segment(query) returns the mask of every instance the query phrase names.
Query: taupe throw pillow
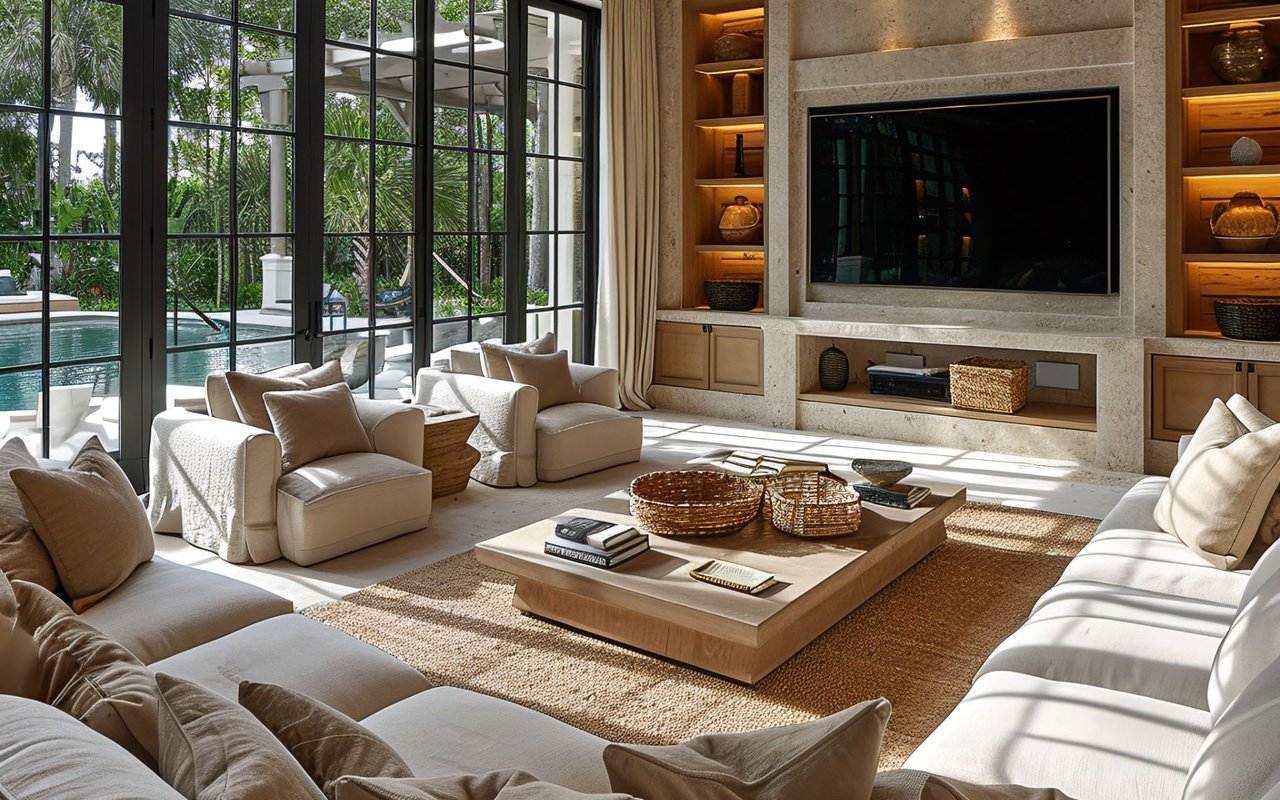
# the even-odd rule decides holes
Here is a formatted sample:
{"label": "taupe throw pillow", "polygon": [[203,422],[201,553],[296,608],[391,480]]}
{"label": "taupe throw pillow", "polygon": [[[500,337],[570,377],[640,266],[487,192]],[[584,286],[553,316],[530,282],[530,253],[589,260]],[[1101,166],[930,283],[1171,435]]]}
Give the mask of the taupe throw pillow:
{"label": "taupe throw pillow", "polygon": [[513,377],[504,355],[511,352],[542,355],[548,355],[555,352],[555,340],[553,331],[537,338],[523,343],[506,345],[495,339],[481,343],[480,350],[483,376],[512,382]]}
{"label": "taupe throw pillow", "polygon": [[370,440],[360,420],[351,391],[344,383],[311,390],[268,392],[263,397],[273,429],[281,444],[283,469],[286,473],[319,459],[343,454],[373,452]]}
{"label": "taupe throw pillow", "polygon": [[535,387],[538,391],[539,410],[569,403],[579,402],[581,398],[580,388],[574,382],[569,367],[568,352],[561,352],[549,355],[539,355],[508,352],[505,356],[515,382]]}
{"label": "taupe throw pillow", "polygon": [[[242,421],[230,392],[226,378],[228,371],[218,371],[207,376],[205,382],[206,408],[209,416],[230,421]],[[310,363],[305,362],[279,368],[262,373],[263,376],[273,378],[295,378],[310,373],[313,369]]]}
{"label": "taupe throw pillow", "polygon": [[573,790],[539,781],[533,776],[519,770],[510,770],[472,776],[452,776],[428,779],[401,779],[344,777],[335,784],[334,800],[636,800],[626,795],[618,794],[584,794]]}
{"label": "taupe throw pillow", "polygon": [[87,442],[65,470],[15,469],[10,473],[28,517],[52,559],[61,586],[77,614],[84,611],[125,581],[137,566],[151,560],[154,555],[154,540],[147,512],[122,469],[93,437]]}
{"label": "taupe throw pillow", "polygon": [[414,776],[407,764],[388,744],[350,717],[316,700],[276,685],[245,681],[239,685],[239,703],[254,715],[285,747],[328,797],[334,797],[333,782],[344,776],[410,778]]}
{"label": "taupe throw pillow", "polygon": [[[156,767],[159,750],[157,721],[158,693],[153,674],[129,651],[79,619],[62,601],[47,590],[34,584],[18,581],[13,584],[19,608],[18,625],[34,644],[34,659],[24,667],[33,670],[19,694],[58,708],[118,744],[152,768]],[[13,658],[13,653],[5,652],[5,660]]]}
{"label": "taupe throw pillow", "polygon": [[39,463],[30,453],[21,439],[13,438],[0,445],[0,568],[13,580],[26,580],[52,590],[57,590],[57,573],[49,554],[32,527],[10,475],[14,468],[40,469]]}
{"label": "taupe throw pillow", "polygon": [[345,383],[341,368],[337,361],[330,361],[311,371],[295,377],[275,377],[235,372],[226,373],[225,379],[241,422],[265,430],[272,430],[272,425],[262,396],[269,392],[312,389]]}
{"label": "taupe throw pillow", "polygon": [[974,785],[913,770],[894,770],[878,773],[869,800],[1071,800],[1067,796],[1052,788],[1031,788],[1012,785]]}
{"label": "taupe throw pillow", "polygon": [[312,780],[274,736],[244,708],[216,693],[185,680],[158,672],[156,679],[160,692],[159,733],[159,773],[167,783],[190,800],[324,800],[324,796]]}
{"label": "taupe throw pillow", "polygon": [[1154,511],[1154,519],[1161,529],[1175,535],[1200,556],[1218,569],[1233,569],[1239,566],[1255,538],[1267,509],[1280,484],[1280,426],[1273,426],[1257,432],[1250,433],[1221,400],[1215,400],[1174,469]]}
{"label": "taupe throw pillow", "polygon": [[613,790],[641,797],[668,800],[789,800],[793,798],[868,797],[875,779],[883,731],[890,715],[890,703],[883,698],[861,704],[821,720],[749,733],[704,735],[674,747],[609,745],[603,756]]}

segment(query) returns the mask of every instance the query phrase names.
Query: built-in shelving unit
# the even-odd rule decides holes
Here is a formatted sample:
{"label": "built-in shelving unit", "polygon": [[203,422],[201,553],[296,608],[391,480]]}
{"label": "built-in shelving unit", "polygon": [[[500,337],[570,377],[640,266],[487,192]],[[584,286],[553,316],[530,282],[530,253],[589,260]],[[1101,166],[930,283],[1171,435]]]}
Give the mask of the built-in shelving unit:
{"label": "built-in shelving unit", "polygon": [[[1176,38],[1170,49],[1170,113],[1174,115],[1170,129],[1169,299],[1168,332],[1171,336],[1220,336],[1213,309],[1214,298],[1280,296],[1280,239],[1271,243],[1266,253],[1224,253],[1210,232],[1209,225],[1214,206],[1240,192],[1255,192],[1268,202],[1280,204],[1280,120],[1275,112],[1280,105],[1280,56],[1259,82],[1235,84],[1223,80],[1213,69],[1213,51],[1227,31],[1242,24],[1261,24],[1265,42],[1280,53],[1280,3],[1242,3],[1237,0],[1184,0],[1171,10],[1171,30]],[[1264,157],[1260,165],[1242,166],[1231,164],[1230,149],[1240,136],[1249,136],[1263,145]]]}
{"label": "built-in shelving unit", "polygon": [[833,403],[859,407],[885,409],[910,413],[920,413],[977,420],[1094,432],[1098,429],[1096,408],[1044,402],[1030,402],[1014,415],[958,408],[944,402],[871,394],[865,385],[853,385],[840,392],[817,391],[801,392],[797,397],[801,401]]}
{"label": "built-in shelving unit", "polygon": [[[741,196],[766,211],[765,142],[766,118],[766,59],[763,54],[765,10],[762,0],[686,0],[683,4],[684,62],[684,227],[682,308],[706,309],[705,280],[759,280],[761,287],[756,313],[764,311],[766,249],[763,223],[757,235],[747,242],[727,242],[720,233],[719,222],[725,208]],[[744,30],[761,36],[761,57],[716,60],[716,41],[726,34]],[[740,137],[742,154],[737,155]]]}

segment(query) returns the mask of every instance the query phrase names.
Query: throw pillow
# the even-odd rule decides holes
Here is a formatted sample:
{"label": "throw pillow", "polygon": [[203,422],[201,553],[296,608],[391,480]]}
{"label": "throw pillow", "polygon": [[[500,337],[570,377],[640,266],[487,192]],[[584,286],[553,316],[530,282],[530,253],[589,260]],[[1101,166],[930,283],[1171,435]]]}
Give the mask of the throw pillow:
{"label": "throw pillow", "polygon": [[273,430],[263,397],[268,392],[312,389],[345,383],[340,366],[337,361],[330,361],[311,371],[297,377],[274,377],[235,372],[226,373],[226,382],[241,422],[265,430]]}
{"label": "throw pillow", "polygon": [[505,354],[514,382],[535,387],[538,391],[539,411],[554,406],[581,401],[581,391],[574,381],[569,367],[568,352],[562,351],[551,355],[538,355],[509,352]]}
{"label": "throw pillow", "polygon": [[1071,800],[1056,789],[1042,788],[1031,788],[1012,785],[974,785],[913,770],[894,770],[878,773],[869,800]]}
{"label": "throw pillow", "polygon": [[344,777],[335,784],[334,800],[636,800],[624,794],[585,794],[569,789],[540,781],[527,773],[517,770],[509,770],[474,776],[453,776],[429,779],[403,779]]}
{"label": "throw pillow", "polygon": [[125,581],[137,566],[151,560],[154,555],[153,535],[147,512],[122,469],[94,437],[87,442],[64,471],[17,468],[10,473],[28,517],[52,559],[62,589],[71,600],[72,608],[80,614]]}
{"label": "throw pillow", "polygon": [[38,672],[35,646],[30,636],[18,623],[18,601],[12,585],[0,570],[0,655],[0,694],[27,697],[35,695],[36,676]]}
{"label": "throw pillow", "polygon": [[[232,421],[241,421],[226,380],[227,371],[218,371],[207,376],[205,383],[206,409],[210,417]],[[272,370],[261,374],[266,377],[277,378],[295,378],[308,373],[313,369],[310,363],[303,362]]]}
{"label": "throw pillow", "polygon": [[1215,400],[1174,469],[1156,505],[1154,519],[1161,529],[1176,536],[1212,565],[1220,569],[1233,569],[1239,566],[1256,536],[1267,508],[1280,485],[1280,425],[1249,433],[1221,400]]}
{"label": "throw pillow", "polygon": [[55,591],[57,587],[57,573],[48,552],[31,525],[9,473],[15,468],[40,469],[39,463],[30,453],[21,439],[13,438],[0,445],[0,568],[14,580],[25,580]]}
{"label": "throw pillow", "polygon": [[[18,626],[34,644],[33,659],[28,665],[30,679],[19,694],[58,708],[118,744],[152,768],[156,767],[159,750],[157,722],[158,695],[153,675],[132,653],[81,620],[61,600],[44,588],[18,580],[13,585],[19,608]],[[6,652],[6,661],[14,655]]]}
{"label": "throw pillow", "polygon": [[272,428],[281,444],[283,469],[286,473],[319,459],[343,454],[373,452],[370,440],[362,424],[351,391],[344,382],[317,389],[267,392],[262,398],[267,409]]}
{"label": "throw pillow", "polygon": [[484,376],[484,370],[480,343],[468,343],[449,348],[447,365],[450,372],[454,373],[480,376]]}
{"label": "throw pillow", "polygon": [[323,800],[324,796],[311,779],[284,747],[251,713],[234,702],[196,684],[158,672],[156,679],[160,691],[159,730],[159,773],[166,782],[190,800]]}
{"label": "throw pillow", "polygon": [[609,745],[603,755],[613,790],[642,797],[669,800],[781,800],[804,797],[868,797],[875,778],[883,732],[890,714],[890,703],[883,698],[861,704],[821,720],[748,733],[703,735],[676,746],[645,746]]}
{"label": "throw pillow", "polygon": [[1210,673],[1207,699],[1211,718],[1216,720],[1230,703],[1269,665],[1280,660],[1280,636],[1275,635],[1280,628],[1280,574],[1275,574],[1265,581],[1242,606],[1218,647]]}
{"label": "throw pillow", "polygon": [[1253,680],[1213,723],[1190,768],[1181,800],[1275,800],[1280,782],[1280,759],[1276,758],[1276,731],[1280,730],[1280,661],[1275,661]]}
{"label": "throw pillow", "polygon": [[[1228,409],[1234,414],[1239,422],[1250,432],[1257,432],[1265,429],[1276,423],[1250,403],[1246,398],[1238,394],[1231,397],[1227,402]],[[1280,538],[1280,490],[1278,490],[1269,503],[1258,532],[1255,544],[1268,546]]]}
{"label": "throw pillow", "polygon": [[254,715],[285,747],[328,797],[334,797],[333,782],[344,776],[411,778],[413,774],[407,764],[388,744],[348,716],[316,700],[276,685],[244,681],[239,685],[239,703]]}
{"label": "throw pillow", "polygon": [[480,348],[483,376],[512,382],[513,378],[505,359],[505,354],[512,352],[541,355],[549,355],[555,352],[555,341],[553,331],[537,338],[523,343],[506,345],[495,339],[482,342]]}

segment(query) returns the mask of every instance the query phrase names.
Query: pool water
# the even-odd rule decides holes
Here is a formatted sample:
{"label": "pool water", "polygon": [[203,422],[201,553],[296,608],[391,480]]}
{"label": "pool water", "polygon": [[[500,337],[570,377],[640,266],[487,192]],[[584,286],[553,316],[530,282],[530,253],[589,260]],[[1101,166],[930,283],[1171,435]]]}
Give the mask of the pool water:
{"label": "pool water", "polygon": [[[92,358],[115,358],[119,353],[119,326],[114,316],[83,316],[53,320],[50,331],[51,361]],[[12,322],[0,321],[0,367],[39,362],[42,350],[41,323],[37,319]],[[229,351],[225,348],[169,354],[167,383],[202,387],[208,373],[229,368]],[[54,385],[94,383],[96,396],[110,396],[119,394],[119,365],[116,361],[92,364],[51,368],[49,381]],[[36,408],[42,378],[39,369],[0,375],[0,411],[32,410]],[[236,361],[241,369],[257,373],[292,362],[292,343],[287,341],[261,345],[240,344]],[[229,337],[226,331],[215,331],[199,320],[182,319],[166,326],[166,342],[184,346],[225,343]],[[241,324],[238,331],[240,338],[278,336],[288,329]]]}

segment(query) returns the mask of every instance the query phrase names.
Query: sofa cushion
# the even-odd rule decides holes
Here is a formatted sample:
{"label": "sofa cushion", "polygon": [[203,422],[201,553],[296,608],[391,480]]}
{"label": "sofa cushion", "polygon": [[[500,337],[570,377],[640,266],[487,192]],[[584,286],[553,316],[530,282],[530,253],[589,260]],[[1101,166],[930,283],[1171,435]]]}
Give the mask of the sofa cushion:
{"label": "sofa cushion", "polygon": [[1248,577],[1241,595],[1239,606],[1243,608],[1261,589],[1274,575],[1280,574],[1280,547],[1268,547],[1259,557]]}
{"label": "sofa cushion", "polygon": [[56,591],[58,585],[57,572],[47,550],[34,530],[20,499],[17,489],[9,475],[14,468],[39,469],[40,465],[21,439],[14,437],[0,446],[0,568],[10,579],[28,581]]}
{"label": "sofa cushion", "polygon": [[287,614],[268,619],[150,665],[153,670],[187,679],[233,700],[239,696],[239,684],[243,681],[277,684],[309,696],[358,721],[394,703],[431,687],[422,674],[392,656],[337,629],[298,614]]}
{"label": "sofa cushion", "polygon": [[159,673],[156,677],[161,694],[159,720],[161,747],[159,773],[172,786],[190,800],[322,800],[324,796],[290,754],[252,714],[232,701],[190,682]]}
{"label": "sofa cushion", "polygon": [[1157,476],[1149,476],[1139,481],[1126,492],[1099,524],[1097,533],[1119,529],[1160,530],[1154,519],[1155,508],[1164,489],[1168,482],[1168,478]]}
{"label": "sofa cushion", "polygon": [[36,648],[34,692],[28,696],[57,708],[115,742],[150,767],[155,767],[159,750],[156,724],[158,697],[154,679],[143,664],[127,650],[82,621],[60,599],[39,585],[19,581],[14,586],[19,605],[18,625],[31,636]]}
{"label": "sofa cushion", "polygon": [[59,710],[35,700],[0,695],[0,730],[22,734],[0,738],[0,795],[17,800],[34,800],[46,798],[62,800],[183,800],[183,796],[170,787],[148,767],[118,745]]}
{"label": "sofa cushion", "polygon": [[744,733],[703,735],[673,747],[610,745],[603,755],[613,789],[646,798],[698,798],[702,800],[772,800],[795,797],[867,797],[874,782],[884,729],[890,715],[890,703],[883,699],[865,702],[821,720]]}
{"label": "sofa cushion", "polygon": [[350,389],[344,382],[311,390],[267,392],[262,396],[274,431],[281,444],[283,472],[290,472],[307,464],[324,458],[352,453],[371,453],[373,448],[359,415]]}
{"label": "sofa cushion", "polygon": [[1007,785],[981,786],[945,778],[914,770],[889,770],[878,774],[869,800],[1072,800],[1053,788],[1033,788]]}
{"label": "sofa cushion", "polygon": [[1234,701],[1255,678],[1274,662],[1280,661],[1280,573],[1271,577],[1240,610],[1239,614],[1222,640],[1216,654],[1208,687],[1208,707],[1214,719],[1218,719],[1228,705]]}
{"label": "sofa cushion", "polygon": [[432,504],[430,471],[398,459],[374,453],[353,453],[315,461],[282,477],[277,485],[277,517],[281,552],[288,559],[305,567],[425,527],[429,521]]}
{"label": "sofa cushion", "polygon": [[1280,661],[1275,661],[1249,683],[1240,694],[1222,713],[1205,739],[1190,768],[1182,798],[1186,800],[1275,800],[1280,796],[1280,760],[1277,756],[1276,735],[1280,728]]}
{"label": "sofa cushion", "polygon": [[344,776],[399,778],[413,777],[407,765],[387,744],[348,716],[314,699],[274,684],[243,681],[239,688],[239,702],[280,741],[329,798],[334,797],[333,783]]}
{"label": "sofa cushion", "polygon": [[344,778],[336,784],[335,800],[636,800],[623,794],[586,794],[537,780],[533,775],[516,770],[507,770],[481,775],[460,775],[426,779]]}
{"label": "sofa cushion", "polygon": [[10,473],[29,519],[52,559],[60,585],[76,611],[81,613],[128,579],[136,567],[154,557],[154,542],[150,521],[145,508],[122,469],[106,451],[96,437],[91,437],[64,471],[17,468]]}
{"label": "sofa cushion", "polygon": [[1236,569],[1255,540],[1267,509],[1280,484],[1280,427],[1271,427],[1255,432],[1248,431],[1222,401],[1215,399],[1183,456],[1178,461],[1155,509],[1155,519],[1161,529],[1176,535],[1195,552],[1219,569]]}
{"label": "sofa cushion", "polygon": [[979,678],[959,705],[902,766],[976,784],[1011,784],[1034,787],[1052,787],[1077,800],[1100,800],[1177,798],[1196,752],[1209,729],[1209,713],[1164,701],[1105,689],[1008,672],[992,672]]}
{"label": "sofa cushion", "polygon": [[414,695],[362,720],[364,726],[387,742],[405,759],[415,775],[424,776],[482,773],[516,768],[532,773],[545,781],[586,793],[607,793],[611,789],[601,756],[608,742],[540,713],[506,701],[452,687],[439,687]]}
{"label": "sofa cushion", "polygon": [[346,382],[340,364],[336,361],[328,361],[320,367],[299,375],[288,377],[274,377],[268,374],[260,375],[237,372],[226,372],[224,379],[235,405],[239,422],[269,431],[273,429],[263,396],[267,392],[315,389]]}
{"label": "sofa cushion", "polygon": [[215,639],[264,619],[293,611],[291,602],[279,596],[235,579],[180,564],[159,557],[138,567],[126,582],[80,616],[84,621],[127,648],[146,665]]}
{"label": "sofa cushion", "polygon": [[643,420],[600,405],[584,403],[570,403],[540,411],[535,422],[538,480],[558,481],[638,460],[643,446]]}

